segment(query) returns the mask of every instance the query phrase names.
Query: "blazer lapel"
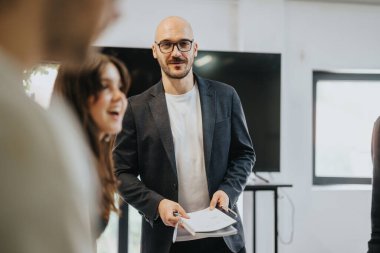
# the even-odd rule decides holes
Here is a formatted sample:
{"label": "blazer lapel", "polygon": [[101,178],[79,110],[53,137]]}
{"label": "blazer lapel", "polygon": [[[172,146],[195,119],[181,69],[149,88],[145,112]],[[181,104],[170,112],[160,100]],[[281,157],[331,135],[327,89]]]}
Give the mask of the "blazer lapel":
{"label": "blazer lapel", "polygon": [[214,132],[215,120],[215,113],[216,115],[215,106],[216,100],[215,94],[215,90],[203,79],[195,75],[198,85],[200,97],[202,115],[203,133],[203,142],[204,148],[205,162],[206,172],[208,176],[207,178],[209,179],[209,170],[212,146]]}
{"label": "blazer lapel", "polygon": [[170,164],[176,176],[177,172],[175,158],[174,144],[171,130],[170,126],[170,122],[169,115],[166,102],[162,81],[154,86],[156,87],[152,90],[151,94],[154,98],[149,102],[149,106],[154,120],[160,136],[161,140],[170,162]]}

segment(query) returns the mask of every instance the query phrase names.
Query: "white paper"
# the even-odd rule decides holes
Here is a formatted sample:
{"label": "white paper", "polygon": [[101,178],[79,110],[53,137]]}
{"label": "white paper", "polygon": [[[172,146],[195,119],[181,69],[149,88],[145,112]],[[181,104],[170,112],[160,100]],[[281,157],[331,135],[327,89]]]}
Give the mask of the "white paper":
{"label": "white paper", "polygon": [[211,210],[207,208],[202,210],[190,213],[188,213],[189,219],[182,218],[182,221],[188,225],[195,233],[206,232],[210,232],[222,229],[227,227],[237,222],[235,220],[216,208]]}

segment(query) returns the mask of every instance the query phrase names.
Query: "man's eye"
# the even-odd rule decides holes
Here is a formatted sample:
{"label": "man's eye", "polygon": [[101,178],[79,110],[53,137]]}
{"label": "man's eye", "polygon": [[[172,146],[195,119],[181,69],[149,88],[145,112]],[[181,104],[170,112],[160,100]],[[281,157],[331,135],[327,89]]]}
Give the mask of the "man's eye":
{"label": "man's eye", "polygon": [[172,45],[172,43],[168,42],[164,42],[166,43],[161,43],[161,47],[164,48],[170,48]]}
{"label": "man's eye", "polygon": [[189,44],[189,42],[187,41],[183,41],[179,42],[180,47],[184,48],[188,46]]}

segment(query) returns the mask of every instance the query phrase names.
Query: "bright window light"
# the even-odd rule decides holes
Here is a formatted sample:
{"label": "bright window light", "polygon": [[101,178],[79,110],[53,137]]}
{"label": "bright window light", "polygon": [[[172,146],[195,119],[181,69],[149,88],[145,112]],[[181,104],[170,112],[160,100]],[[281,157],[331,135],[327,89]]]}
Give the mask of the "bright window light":
{"label": "bright window light", "polygon": [[315,94],[314,105],[315,112],[314,125],[314,178],[340,178],[344,179],[353,178],[372,178],[371,141],[372,131],[374,122],[380,115],[380,80],[350,80],[345,80],[324,79],[316,81],[314,89]]}

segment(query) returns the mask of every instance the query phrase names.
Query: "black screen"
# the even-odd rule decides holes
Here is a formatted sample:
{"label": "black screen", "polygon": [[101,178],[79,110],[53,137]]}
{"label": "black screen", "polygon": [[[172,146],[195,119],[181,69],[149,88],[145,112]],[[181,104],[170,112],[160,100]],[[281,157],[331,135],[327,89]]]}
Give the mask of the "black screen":
{"label": "black screen", "polygon": [[[241,100],[245,114],[249,131],[251,135],[257,158],[254,171],[261,172],[280,171],[280,102],[281,80],[281,54],[257,53],[221,52],[213,51],[199,51],[194,64],[194,72],[198,74],[202,77],[215,80],[229,84],[235,88]],[[132,77],[132,86],[128,96],[132,96],[142,92],[159,81],[161,77],[160,67],[155,59],[153,58],[151,49],[127,48],[109,48],[102,49],[104,53],[111,54],[122,60],[128,68]]]}

